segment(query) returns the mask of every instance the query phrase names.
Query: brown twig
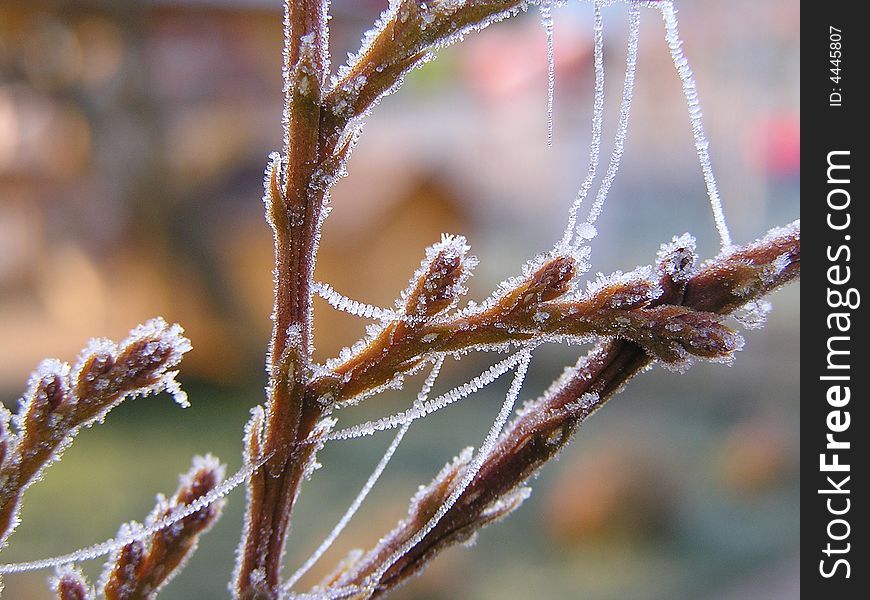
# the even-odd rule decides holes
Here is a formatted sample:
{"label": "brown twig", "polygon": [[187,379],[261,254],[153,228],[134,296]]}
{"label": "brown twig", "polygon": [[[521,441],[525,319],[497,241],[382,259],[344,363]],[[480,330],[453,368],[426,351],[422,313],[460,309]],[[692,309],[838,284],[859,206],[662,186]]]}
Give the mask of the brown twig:
{"label": "brown twig", "polygon": [[378,35],[362,50],[358,61],[329,90],[325,90],[328,71],[326,4],[324,0],[285,1],[285,157],[273,157],[266,179],[266,214],[275,236],[275,283],[274,326],[268,361],[269,380],[267,404],[260,431],[251,433],[245,453],[253,457],[271,455],[265,466],[249,480],[247,515],[234,582],[235,594],[242,598],[277,598],[281,560],[294,502],[301,482],[317,448],[310,440],[333,402],[325,401],[334,382],[311,377],[311,281],[323,211],[331,185],[342,172],[358,129],[355,119],[367,111],[382,95],[398,85],[407,71],[420,64],[430,51],[457,40],[460,35],[515,13],[526,2],[486,0],[459,4],[404,1],[389,13]]}
{"label": "brown twig", "polygon": [[[629,276],[601,287],[595,292],[579,299],[565,298],[576,272],[576,262],[572,257],[559,256],[548,260],[521,282],[501,293],[488,307],[439,319],[437,313],[422,315],[413,311],[418,296],[411,294],[407,299],[404,317],[390,323],[377,335],[350,357],[333,368],[334,374],[315,384],[324,388],[335,381],[330,393],[339,404],[349,402],[386,384],[399,374],[411,371],[431,355],[495,347],[554,336],[584,339],[594,336],[617,337],[638,343],[650,353],[666,362],[678,362],[688,354],[710,358],[729,353],[740,343],[739,338],[714,315],[679,306],[650,306],[650,302],[662,291],[657,281]],[[452,282],[430,281],[423,275],[411,286],[426,287],[447,299],[454,286]],[[437,257],[427,269],[440,274]],[[460,261],[455,271],[462,270]]]}
{"label": "brown twig", "polygon": [[[180,571],[188,557],[195,551],[200,536],[207,532],[220,516],[224,501],[219,500],[178,521],[175,525],[160,530],[143,540],[133,541],[122,548],[106,563],[101,592],[107,600],[146,600],[155,597],[158,591]],[[191,504],[217,487],[223,479],[225,467],[212,456],[194,458],[190,471],[181,477],[179,488],[171,499],[159,498],[157,505],[145,522],[146,527],[169,516],[178,509]],[[135,528],[126,524],[122,529],[135,534]]]}
{"label": "brown twig", "polygon": [[191,347],[178,325],[169,325],[159,317],[133,330],[128,338],[118,346],[107,340],[95,340],[82,354],[74,367],[53,359],[44,361],[33,374],[27,391],[22,399],[13,431],[8,430],[9,412],[0,406],[0,548],[15,528],[22,495],[27,488],[49,464],[56,460],[82,428],[103,420],[108,412],[127,397],[150,394],[165,390],[172,392],[180,403],[186,406],[186,398],[174,378],[177,372],[172,370]]}
{"label": "brown twig", "polygon": [[[630,341],[613,340],[599,344],[541,398],[526,405],[522,413],[501,436],[499,442],[458,500],[427,535],[391,565],[383,562],[417,533],[452,490],[466,464],[462,460],[447,466],[430,485],[412,501],[408,516],[361,559],[348,565],[324,584],[327,591],[336,591],[336,597],[368,598],[382,595],[422,569],[443,549],[466,540],[484,526],[506,515],[518,505],[526,494],[522,484],[566,445],[579,425],[655,359],[640,346]],[[758,299],[800,275],[800,234],[798,224],[789,227],[773,231],[762,240],[716,258],[691,277],[685,277],[687,261],[686,247],[673,247],[661,258],[660,270],[664,293],[656,302],[679,304],[686,307],[725,314]],[[339,596],[340,590],[350,590]]]}
{"label": "brown twig", "polygon": [[250,445],[246,451],[254,458],[260,459],[260,451],[272,457],[249,482],[246,525],[240,550],[240,561],[234,577],[236,594],[241,598],[274,597],[290,514],[306,464],[313,449],[306,447],[294,454],[298,441],[307,437],[322,415],[320,404],[306,401],[305,382],[310,367],[311,311],[310,290],[321,220],[327,189],[314,183],[322,165],[319,124],[322,92],[328,68],[326,3],[322,0],[300,0],[285,3],[285,159],[274,158],[267,175],[266,214],[274,233],[275,253],[275,300],[272,318],[274,323],[268,361],[269,382],[266,414],[257,437],[263,441],[254,455]]}

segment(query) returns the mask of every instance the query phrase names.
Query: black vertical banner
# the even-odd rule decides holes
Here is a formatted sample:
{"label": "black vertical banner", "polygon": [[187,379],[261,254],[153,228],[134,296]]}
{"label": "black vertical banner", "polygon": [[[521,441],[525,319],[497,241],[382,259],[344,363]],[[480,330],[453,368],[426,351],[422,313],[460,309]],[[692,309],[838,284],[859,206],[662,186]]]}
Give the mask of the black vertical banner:
{"label": "black vertical banner", "polygon": [[801,83],[802,306],[801,459],[801,587],[806,598],[833,598],[845,600],[870,597],[870,570],[866,559],[870,536],[866,527],[868,472],[866,465],[870,452],[866,381],[870,373],[866,352],[861,352],[859,331],[867,331],[864,308],[868,264],[865,250],[870,229],[864,208],[870,170],[867,165],[868,133],[866,77],[870,40],[858,14],[864,2],[802,2]]}

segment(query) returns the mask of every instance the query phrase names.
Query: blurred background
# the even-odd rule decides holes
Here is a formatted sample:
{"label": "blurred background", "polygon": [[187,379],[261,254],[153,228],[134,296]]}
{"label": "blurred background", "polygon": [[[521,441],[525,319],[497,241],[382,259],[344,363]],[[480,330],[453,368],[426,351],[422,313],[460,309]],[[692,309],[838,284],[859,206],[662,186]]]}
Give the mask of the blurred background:
{"label": "blurred background", "polygon": [[[2,0],[0,15],[0,399],[14,408],[32,369],[47,355],[72,361],[91,336],[123,338],[129,329],[157,314],[183,325],[194,344],[180,375],[194,406],[182,411],[166,395],[124,403],[103,425],[84,432],[42,481],[27,492],[22,524],[1,556],[5,563],[57,554],[111,537],[123,520],[145,518],[156,492],[172,493],[192,454],[214,451],[234,470],[240,466],[241,434],[249,409],[263,400],[265,344],[270,331],[272,247],[260,200],[266,155],[281,145],[281,20],[278,0]],[[394,597],[408,599],[583,598],[587,600],[796,598],[798,591],[798,286],[774,295],[774,310],[764,330],[747,332],[747,345],[732,368],[700,364],[683,377],[658,368],[639,378],[580,431],[570,448],[533,483],[534,494],[511,519],[483,531],[473,549],[453,548]],[[405,86],[376,109],[333,197],[334,210],[326,224],[316,276],[356,299],[388,306],[441,232],[465,234],[481,262],[470,290],[478,301],[561,235],[568,207],[586,171],[592,87],[592,4],[573,2],[555,10],[556,95],[554,147],[546,148],[546,39],[536,10],[476,34],[409,77]],[[698,83],[724,203],[735,240],[743,243],[799,216],[798,2],[698,1],[680,3],[681,31]],[[625,157],[593,242],[593,271],[627,270],[652,260],[660,243],[688,230],[697,236],[702,257],[716,253],[717,240],[692,142],[688,119],[657,11],[643,12],[637,86]],[[405,513],[408,498],[464,446],[480,444],[508,384],[507,380],[414,426],[360,515],[304,583],[313,584],[353,547],[369,547]],[[287,574],[316,547],[364,482],[392,436],[385,434],[361,441],[338,442],[321,452],[322,468],[303,490],[287,552]],[[160,596],[166,599],[226,598],[245,494],[235,491],[221,520],[182,574]],[[604,9],[607,106],[601,172],[609,156],[622,86],[628,9],[620,4]],[[334,63],[354,49],[387,0],[333,0],[330,28]],[[317,359],[328,358],[363,334],[364,324],[317,302]],[[580,351],[546,347],[534,359],[523,397],[536,396]],[[339,414],[341,425],[402,409],[415,394],[412,387]],[[6,598],[50,598],[44,572],[6,577]],[[437,392],[460,383],[497,359],[474,355],[445,367]]]}

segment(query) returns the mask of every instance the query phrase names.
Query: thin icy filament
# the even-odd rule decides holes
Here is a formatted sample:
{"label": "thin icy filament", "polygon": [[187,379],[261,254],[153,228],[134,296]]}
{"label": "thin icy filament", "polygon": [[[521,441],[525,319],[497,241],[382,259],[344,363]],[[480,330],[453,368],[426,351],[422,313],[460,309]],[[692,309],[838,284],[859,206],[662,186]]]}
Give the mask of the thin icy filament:
{"label": "thin icy filament", "polygon": [[[633,5],[630,7],[629,36],[627,50],[626,67],[620,113],[614,141],[614,145],[607,171],[601,183],[594,202],[585,223],[580,228],[592,226],[599,216],[619,169],[624,150],[632,103],[637,62],[640,19],[640,8]],[[582,235],[575,243],[579,244],[584,241]]]}
{"label": "thin icy filament", "polygon": [[365,318],[383,321],[393,321],[402,318],[396,311],[385,309],[364,303],[348,298],[335,290],[331,285],[321,282],[313,282],[311,290],[337,310]]}
{"label": "thin icy filament", "polygon": [[376,583],[384,573],[397,561],[421,541],[440,521],[469,486],[492,451],[512,411],[521,390],[531,358],[531,350],[525,349],[519,352],[520,360],[516,370],[515,376],[506,395],[505,400],[484,441],[471,463],[466,466],[462,478],[433,516],[421,529],[390,556],[368,580]]}
{"label": "thin icy filament", "polygon": [[704,133],[701,106],[694,75],[681,47],[683,43],[679,34],[676,12],[672,1],[667,0],[662,2],[660,7],[665,25],[666,39],[672,59],[681,82],[688,109],[694,140],[717,230],[723,250],[731,247],[732,243],[725,217],[709,152],[709,143]]}
{"label": "thin icy filament", "polygon": [[591,188],[596,176],[599,161],[602,132],[604,107],[604,85],[605,71],[603,55],[603,25],[601,13],[601,2],[595,2],[594,23],[594,64],[595,78],[593,108],[592,127],[587,173],[569,210],[568,221],[561,241],[557,249],[563,251],[572,247],[578,212],[581,205]]}
{"label": "thin icy filament", "polygon": [[[370,476],[347,510],[329,534],[315,551],[305,562],[288,580],[282,587],[281,596],[290,595],[293,586],[301,579],[329,548],[354,516],[369,493],[374,487],[411,425],[410,421],[403,424]],[[425,402],[439,374],[445,358],[442,356],[437,359],[430,373],[427,377],[414,403],[415,408]]]}
{"label": "thin icy filament", "polygon": [[553,121],[555,74],[554,47],[554,23],[552,13],[553,4],[552,0],[545,0],[540,7],[541,21],[545,31],[546,37],[547,59],[547,143],[548,147],[552,147],[553,143]]}
{"label": "thin icy filament", "polygon": [[509,371],[518,364],[524,351],[521,351],[493,365],[471,380],[431,400],[422,403],[406,411],[346,428],[335,432],[326,437],[326,441],[345,440],[373,434],[377,432],[394,428],[424,417],[466,397],[482,389]]}
{"label": "thin icy filament", "polygon": [[240,485],[272,456],[268,455],[256,463],[240,468],[236,473],[206,494],[150,525],[139,529],[127,536],[121,536],[62,555],[33,561],[25,562],[0,564],[0,574],[25,572],[60,566],[94,559],[118,551],[132,542],[141,541],[166,528],[174,525],[218,500]]}

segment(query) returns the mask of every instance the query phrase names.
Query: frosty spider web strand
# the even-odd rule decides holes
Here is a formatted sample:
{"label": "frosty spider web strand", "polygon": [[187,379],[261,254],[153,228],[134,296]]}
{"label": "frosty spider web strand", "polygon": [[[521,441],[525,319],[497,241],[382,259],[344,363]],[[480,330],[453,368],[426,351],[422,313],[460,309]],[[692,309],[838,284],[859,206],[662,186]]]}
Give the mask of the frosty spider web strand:
{"label": "frosty spider web strand", "polygon": [[660,5],[666,32],[666,39],[672,59],[681,82],[688,109],[696,149],[703,175],[717,230],[723,249],[731,248],[732,242],[725,217],[720,196],[709,153],[709,143],[704,133],[701,106],[693,72],[683,52],[681,39],[679,33],[676,12],[672,1],[665,0]]}
{"label": "frosty spider web strand", "polygon": [[[347,510],[329,534],[315,551],[305,562],[288,580],[282,587],[281,597],[285,597],[291,594],[292,588],[311,568],[331,546],[353,517],[369,493],[374,487],[411,425],[410,421],[403,424],[370,476]],[[425,402],[439,374],[445,358],[442,356],[437,359],[430,373],[427,377],[414,403],[415,408]]]}
{"label": "frosty spider web strand", "polygon": [[347,598],[361,591],[360,587],[356,585],[348,585],[337,588],[333,588],[325,591],[316,591],[308,593],[294,593],[287,597],[291,600],[338,600],[342,598]]}
{"label": "frosty spider web strand", "polygon": [[[627,49],[626,64],[620,113],[614,141],[614,145],[609,164],[585,223],[589,230],[599,216],[619,169],[623,155],[632,104],[638,54],[638,48],[640,21],[640,8],[632,4],[629,10],[630,17],[629,26],[629,37]],[[582,235],[577,242],[584,241]]]}
{"label": "frosty spider web strand", "polygon": [[444,502],[429,521],[388,558],[383,563],[367,580],[369,586],[376,584],[387,570],[397,561],[421,541],[440,521],[469,486],[492,451],[512,411],[521,390],[531,359],[531,350],[525,349],[518,353],[520,356],[515,375],[501,408],[476,456],[466,468],[462,478]]}
{"label": "frosty spider web strand", "polygon": [[568,221],[558,249],[563,252],[572,246],[578,211],[589,192],[595,179],[599,161],[603,122],[604,104],[604,87],[605,69],[603,59],[603,25],[601,13],[601,3],[596,1],[594,17],[594,65],[595,77],[592,124],[592,133],[590,142],[588,167],[586,176],[569,210]]}
{"label": "frosty spider web strand", "polygon": [[346,440],[374,434],[378,432],[394,428],[417,420],[460,400],[482,389],[509,371],[518,364],[524,351],[521,351],[493,365],[469,381],[433,399],[405,411],[379,419],[352,426],[335,432],[326,437],[326,441]]}
{"label": "frosty spider web strand", "polygon": [[373,319],[383,321],[393,321],[398,320],[402,317],[396,311],[378,307],[357,301],[349,298],[336,291],[331,285],[321,282],[312,282],[312,292],[315,293],[337,310],[368,319]]}
{"label": "frosty spider web strand", "polygon": [[548,147],[552,147],[553,143],[553,122],[555,78],[554,41],[554,22],[552,14],[553,0],[544,0],[540,6],[541,23],[544,28],[546,36],[547,62],[547,143]]}
{"label": "frosty spider web strand", "polygon": [[132,542],[141,541],[203,509],[226,495],[244,482],[271,457],[271,453],[252,465],[242,467],[233,475],[204,495],[150,525],[141,528],[127,536],[121,536],[62,555],[33,561],[0,564],[0,574],[18,573],[49,568],[90,560],[116,552]]}

